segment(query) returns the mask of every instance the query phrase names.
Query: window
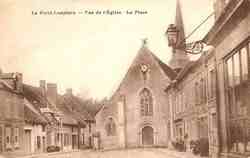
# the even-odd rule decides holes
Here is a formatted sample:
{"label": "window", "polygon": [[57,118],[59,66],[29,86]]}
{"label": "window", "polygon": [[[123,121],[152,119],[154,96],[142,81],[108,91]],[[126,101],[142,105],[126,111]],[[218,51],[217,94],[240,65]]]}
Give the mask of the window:
{"label": "window", "polygon": [[203,103],[206,103],[207,99],[207,84],[206,80],[207,82],[206,78],[204,79],[203,80],[203,98],[202,99]]}
{"label": "window", "polygon": [[82,135],[82,144],[85,144],[85,137],[83,132]]}
{"label": "window", "polygon": [[68,146],[70,144],[69,135],[68,133],[64,133],[64,146]]}
{"label": "window", "polygon": [[198,120],[199,134],[199,138],[208,138],[208,122],[207,117],[202,117]]}
{"label": "window", "polygon": [[46,126],[44,125],[42,125],[42,132],[46,132],[45,131]]}
{"label": "window", "polygon": [[239,52],[237,52],[237,53],[233,55],[233,61],[234,65],[233,63],[234,75],[233,73],[234,79],[234,83],[235,85],[239,85],[240,83],[240,63]]}
{"label": "window", "polygon": [[197,97],[199,98],[198,103],[198,104],[202,104],[206,102],[207,98],[207,88],[206,81],[203,77],[200,81],[200,83],[197,88],[199,89],[196,91],[200,92],[196,95],[199,95]]}
{"label": "window", "polygon": [[148,89],[144,88],[141,92],[140,94],[140,98],[141,112],[141,116],[152,116],[153,114],[153,99],[151,93]]}
{"label": "window", "polygon": [[184,106],[184,110],[188,109],[189,105],[190,101],[189,103],[188,97],[190,97],[187,95],[190,95],[190,91],[189,94],[187,90],[188,90],[186,87],[183,93],[183,100]]}
{"label": "window", "polygon": [[180,113],[182,108],[181,109],[182,100],[182,96],[180,90],[178,93],[177,91],[176,98],[176,114]]}
{"label": "window", "polygon": [[14,144],[15,148],[18,148],[19,146],[19,128],[17,127],[15,128],[14,129]]}
{"label": "window", "polygon": [[247,49],[245,46],[241,51],[241,64],[242,76],[242,80],[245,81],[248,79],[248,56]]}
{"label": "window", "polygon": [[212,114],[211,123],[211,143],[215,145],[217,144],[217,117],[216,113],[214,113]]}
{"label": "window", "polygon": [[200,100],[199,93],[200,95],[199,90],[199,84],[197,81],[195,84],[195,101],[196,105],[199,104],[200,101],[198,100]]}
{"label": "window", "polygon": [[178,113],[182,112],[181,111],[181,107],[182,108],[181,106],[182,102],[182,96],[180,91],[178,94]]}
{"label": "window", "polygon": [[229,147],[231,152],[241,153],[250,152],[250,135],[249,133],[250,129],[250,125],[249,118],[247,113],[249,104],[248,98],[249,96],[247,92],[248,88],[245,83],[249,80],[249,70],[248,66],[249,50],[249,43],[244,44],[227,58],[225,62],[226,66],[225,66],[227,74],[226,75],[227,82],[226,87],[227,101],[229,109],[229,113],[230,123],[229,127],[230,141]]}
{"label": "window", "polygon": [[116,134],[116,126],[114,121],[113,118],[109,118],[106,124],[106,130],[107,136],[115,136]]}
{"label": "window", "polygon": [[39,150],[41,147],[41,137],[39,136],[37,136],[37,149]]}
{"label": "window", "polygon": [[6,127],[5,130],[6,135],[5,133],[6,136],[6,148],[9,149],[11,148],[11,128],[10,127]]}
{"label": "window", "polygon": [[216,95],[216,77],[215,70],[213,69],[209,71],[209,79],[208,83],[209,81],[208,86],[208,95],[209,99],[214,98]]}
{"label": "window", "polygon": [[204,103],[205,99],[205,94],[206,96],[205,90],[206,92],[205,86],[205,82],[203,78],[200,80],[200,90],[199,88],[200,93],[200,97],[199,101],[201,102],[199,102],[200,104]]}

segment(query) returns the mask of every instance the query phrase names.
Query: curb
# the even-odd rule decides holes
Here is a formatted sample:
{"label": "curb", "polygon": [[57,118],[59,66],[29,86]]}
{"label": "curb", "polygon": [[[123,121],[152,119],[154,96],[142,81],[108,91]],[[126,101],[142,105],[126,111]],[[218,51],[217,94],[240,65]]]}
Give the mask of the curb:
{"label": "curb", "polygon": [[38,157],[42,156],[40,157],[46,156],[61,155],[62,154],[73,153],[80,152],[80,150],[76,150],[72,151],[65,151],[57,152],[47,153],[33,154],[22,156],[17,156],[17,158],[34,158]]}

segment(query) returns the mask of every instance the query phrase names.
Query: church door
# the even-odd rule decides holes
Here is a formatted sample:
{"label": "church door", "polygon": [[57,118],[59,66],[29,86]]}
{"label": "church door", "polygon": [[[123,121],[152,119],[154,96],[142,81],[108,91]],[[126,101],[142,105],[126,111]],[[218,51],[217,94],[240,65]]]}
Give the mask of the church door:
{"label": "church door", "polygon": [[145,146],[150,146],[154,144],[154,133],[153,135],[154,131],[153,133],[153,128],[149,126],[147,126],[143,128],[142,131],[142,144]]}

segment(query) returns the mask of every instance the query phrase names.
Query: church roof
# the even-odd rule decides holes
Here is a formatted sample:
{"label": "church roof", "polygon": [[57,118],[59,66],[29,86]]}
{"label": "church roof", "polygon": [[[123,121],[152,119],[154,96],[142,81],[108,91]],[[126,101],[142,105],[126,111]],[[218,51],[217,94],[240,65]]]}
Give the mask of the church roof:
{"label": "church roof", "polygon": [[[135,58],[129,68],[126,74],[120,83],[118,87],[111,97],[110,100],[112,100],[112,99],[120,88],[124,80],[128,74],[128,73],[132,67],[132,65],[136,62],[137,58],[143,54],[147,53],[156,63],[163,72],[165,76],[169,78],[170,80],[174,79],[177,75],[173,69],[169,66],[163,62],[155,55],[154,54],[154,53],[149,50],[145,43],[144,42],[142,46],[139,50],[136,57]],[[100,111],[99,109],[98,112]]]}
{"label": "church roof", "polygon": [[161,68],[164,72],[166,76],[168,76],[172,81],[176,76],[177,74],[175,72],[172,68],[163,62],[156,56],[151,52],[151,53],[154,58],[158,63]]}

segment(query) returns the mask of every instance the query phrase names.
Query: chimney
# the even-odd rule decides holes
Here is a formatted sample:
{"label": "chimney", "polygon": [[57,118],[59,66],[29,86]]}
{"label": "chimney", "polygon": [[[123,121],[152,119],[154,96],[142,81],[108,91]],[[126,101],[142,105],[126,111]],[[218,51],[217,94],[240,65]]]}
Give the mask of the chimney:
{"label": "chimney", "polygon": [[44,94],[46,90],[46,81],[44,80],[40,80],[40,83],[39,84],[40,88],[43,92]]}
{"label": "chimney", "polygon": [[73,95],[73,91],[72,88],[67,88],[66,91],[66,95],[72,96]]}
{"label": "chimney", "polygon": [[22,73],[16,73],[16,82],[15,80],[16,84],[16,90],[21,93],[23,92],[23,77]]}
{"label": "chimney", "polygon": [[42,99],[43,97],[42,101],[42,105],[45,107],[47,107],[46,94],[46,80],[41,80],[39,81],[39,85],[42,95]]}
{"label": "chimney", "polygon": [[57,91],[57,84],[53,83],[47,83],[47,98],[50,100],[55,104],[57,103],[57,94],[58,96]]}
{"label": "chimney", "polygon": [[23,92],[23,83],[22,74],[20,73],[12,73],[8,74],[11,76],[9,78],[5,78],[8,83],[12,83],[10,84],[14,87],[13,88],[16,92],[21,93]]}

